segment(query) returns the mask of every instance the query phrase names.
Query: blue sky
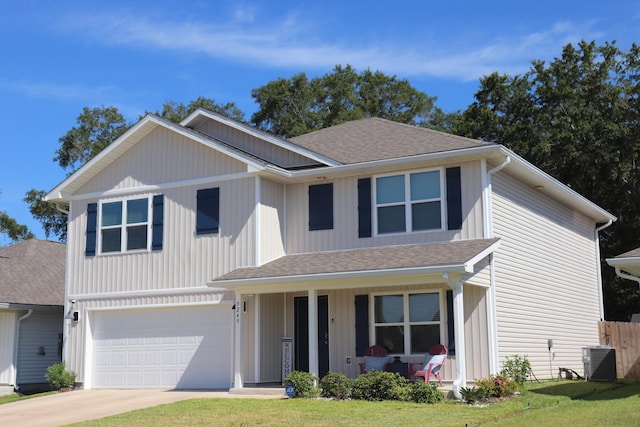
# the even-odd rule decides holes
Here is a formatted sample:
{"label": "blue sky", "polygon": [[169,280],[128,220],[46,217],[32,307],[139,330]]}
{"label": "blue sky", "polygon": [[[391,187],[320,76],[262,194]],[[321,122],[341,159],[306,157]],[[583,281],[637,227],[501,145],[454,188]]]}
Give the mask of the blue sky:
{"label": "blue sky", "polygon": [[[45,235],[38,222],[33,220],[23,199],[29,188],[49,190],[65,178],[65,172],[52,160],[59,145],[58,139],[74,126],[83,107],[115,106],[131,122],[148,111],[158,111],[166,100],[186,103],[202,95],[220,103],[235,102],[249,118],[256,109],[250,91],[275,79],[304,72],[310,77],[326,74],[337,64],[354,66],[359,72],[367,68],[408,79],[414,87],[438,98],[436,105],[448,112],[465,108],[472,102],[480,77],[494,71],[511,74],[527,72],[532,59],[553,60],[567,43],[595,40],[599,44],[615,40],[624,51],[639,39],[640,3],[636,0],[593,1],[589,0],[520,2],[508,1],[415,1],[375,2],[326,0],[321,2],[281,1],[59,1],[2,0],[0,8],[0,209],[31,228],[40,239]],[[0,246],[11,242],[0,236]]]}

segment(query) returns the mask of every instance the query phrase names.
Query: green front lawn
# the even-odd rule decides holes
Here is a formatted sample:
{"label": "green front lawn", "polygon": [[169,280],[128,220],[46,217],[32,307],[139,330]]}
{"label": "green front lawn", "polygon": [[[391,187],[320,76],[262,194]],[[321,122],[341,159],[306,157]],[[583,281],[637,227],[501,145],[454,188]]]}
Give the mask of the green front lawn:
{"label": "green front lawn", "polygon": [[640,381],[628,380],[618,383],[603,383],[565,380],[560,382],[553,381],[528,384],[526,392],[520,396],[485,406],[472,406],[452,401],[435,405],[398,402],[338,401],[297,399],[269,400],[243,399],[194,399],[131,412],[94,421],[77,424],[84,426],[175,426],[219,425],[228,426],[254,425],[273,426],[291,425],[398,426],[469,426],[485,424],[504,426],[631,426],[640,425]]}

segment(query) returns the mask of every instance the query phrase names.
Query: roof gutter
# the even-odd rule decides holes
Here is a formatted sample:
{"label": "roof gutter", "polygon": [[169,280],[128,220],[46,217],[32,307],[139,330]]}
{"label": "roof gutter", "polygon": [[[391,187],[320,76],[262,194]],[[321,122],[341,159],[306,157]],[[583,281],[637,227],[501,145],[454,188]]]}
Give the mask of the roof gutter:
{"label": "roof gutter", "polygon": [[623,272],[621,268],[622,267],[616,266],[615,269],[616,275],[620,276],[619,277],[637,282],[640,288],[640,277],[634,276]]}

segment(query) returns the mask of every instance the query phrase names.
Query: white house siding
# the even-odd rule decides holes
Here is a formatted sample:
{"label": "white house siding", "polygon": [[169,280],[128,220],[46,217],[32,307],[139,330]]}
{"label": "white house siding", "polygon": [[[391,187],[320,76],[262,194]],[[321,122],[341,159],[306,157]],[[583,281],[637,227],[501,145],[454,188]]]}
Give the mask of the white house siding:
{"label": "white house siding", "polygon": [[[159,251],[97,255],[89,258],[84,255],[85,249],[86,211],[88,203],[98,200],[75,201],[72,205],[69,229],[69,294],[91,294],[103,292],[118,292],[200,286],[205,286],[207,281],[236,268],[255,265],[255,251],[253,243],[255,234],[254,201],[255,177],[219,182],[214,184],[166,189],[158,194],[164,194],[164,226],[163,249]],[[220,187],[220,231],[216,234],[195,236],[196,194],[199,188]],[[247,196],[238,197],[239,193]]]}
{"label": "white house siding", "polygon": [[[509,355],[527,355],[538,379],[556,375],[560,366],[582,372],[581,347],[599,344],[597,323],[599,319],[598,276],[594,221],[548,198],[541,192],[516,182],[502,172],[493,176],[493,224],[496,237],[501,237],[501,244],[495,254],[496,284],[496,302],[499,354],[501,362]],[[547,339],[553,339],[555,358],[550,369]]]}
{"label": "white house siding", "polygon": [[260,333],[259,348],[254,352],[249,354],[259,356],[260,370],[259,380],[262,382],[279,382],[282,378],[282,371],[281,366],[282,354],[281,339],[285,336],[284,331],[285,318],[286,314],[284,310],[284,298],[282,294],[265,294],[259,295],[260,301],[260,315],[259,327]]}
{"label": "white house siding", "polygon": [[293,167],[313,164],[316,163],[303,156],[294,152],[282,148],[234,128],[211,119],[207,119],[196,124],[194,128],[199,131],[243,151],[251,153],[270,162],[283,167]]}
{"label": "white house siding", "polygon": [[100,172],[75,193],[84,194],[112,190],[131,189],[147,185],[174,183],[194,179],[228,175],[247,171],[246,164],[218,152],[200,143],[164,128],[159,127],[137,143],[124,154],[112,162],[107,169]]}
{"label": "white house siding", "polygon": [[[396,234],[363,238],[358,238],[358,179],[371,177],[371,175],[342,178],[324,181],[288,185],[286,213],[287,218],[286,241],[287,254],[368,247],[482,238],[482,218],[480,162],[467,162],[450,166],[461,166],[463,226],[461,230],[451,230]],[[313,184],[333,182],[334,188],[334,228],[330,230],[308,231],[308,185]]]}
{"label": "white house siding", "polygon": [[13,384],[15,376],[14,353],[15,333],[15,326],[17,314],[13,311],[1,310],[0,313],[0,385],[16,385]]}
{"label": "white house siding", "polygon": [[20,322],[17,376],[17,385],[32,384],[47,384],[45,376],[48,367],[61,360],[59,349],[59,334],[62,334],[63,320],[63,309],[50,310],[52,311],[34,310],[32,315]]}
{"label": "white house siding", "polygon": [[278,183],[264,179],[257,179],[260,186],[259,193],[259,219],[260,223],[259,228],[259,253],[257,263],[261,265],[266,263],[285,254],[284,241],[284,235],[285,229],[284,220],[285,188],[283,184]]}
{"label": "white house siding", "polygon": [[487,322],[486,288],[468,285],[464,285],[463,292],[465,328],[466,356],[467,380],[472,381],[476,379],[486,378],[490,375],[489,368],[488,323]]}

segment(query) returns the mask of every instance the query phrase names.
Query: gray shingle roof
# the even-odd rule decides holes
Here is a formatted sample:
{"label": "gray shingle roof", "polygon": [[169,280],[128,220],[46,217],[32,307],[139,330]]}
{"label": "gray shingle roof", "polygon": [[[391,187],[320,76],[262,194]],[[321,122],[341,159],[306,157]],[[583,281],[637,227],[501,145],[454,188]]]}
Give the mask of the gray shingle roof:
{"label": "gray shingle roof", "polygon": [[347,122],[289,139],[290,142],[345,164],[406,157],[423,154],[428,154],[491,145],[495,144],[467,138],[378,118],[369,118]]}
{"label": "gray shingle roof", "polygon": [[614,258],[625,258],[640,257],[640,248],[635,248],[637,249],[634,249],[625,253],[619,255]]}
{"label": "gray shingle roof", "polygon": [[35,239],[29,239],[7,247],[0,247],[0,303],[43,305],[64,305],[66,253],[66,247],[64,243]]}
{"label": "gray shingle roof", "polygon": [[213,281],[253,279],[274,277],[297,276],[366,271],[378,271],[382,270],[459,265],[466,263],[498,241],[498,239],[480,239],[439,243],[433,243],[333,251],[286,255],[259,267],[240,268],[217,278]]}

